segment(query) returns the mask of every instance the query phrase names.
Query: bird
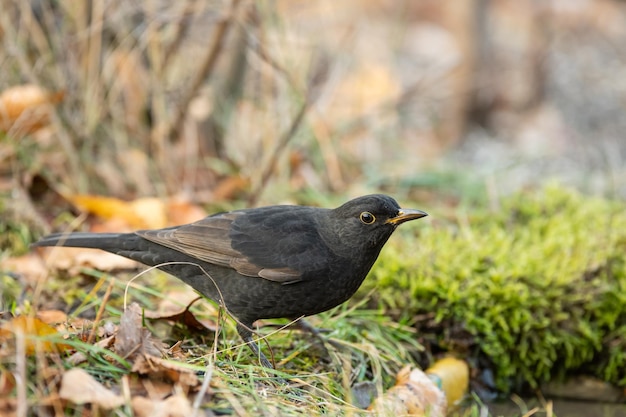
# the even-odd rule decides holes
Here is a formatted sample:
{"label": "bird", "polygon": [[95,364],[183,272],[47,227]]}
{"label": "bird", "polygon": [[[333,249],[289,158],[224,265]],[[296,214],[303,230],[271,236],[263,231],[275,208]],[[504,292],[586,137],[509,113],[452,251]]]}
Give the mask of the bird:
{"label": "bird", "polygon": [[34,243],[35,247],[54,246],[96,248],[132,259],[146,265],[156,267],[182,280],[204,296],[225,307],[226,311],[235,318],[239,335],[265,367],[274,368],[254,341],[253,323],[260,319],[286,318],[294,320],[326,311],[347,301],[358,289],[366,277],[388,239],[400,224],[427,216],[426,212],[415,209],[402,209],[394,198],[382,194],[371,194],[352,199],[334,209],[295,205],[276,205],[217,213],[190,224],[152,230],[141,230],[130,233],[98,233],[80,232],[51,234]]}

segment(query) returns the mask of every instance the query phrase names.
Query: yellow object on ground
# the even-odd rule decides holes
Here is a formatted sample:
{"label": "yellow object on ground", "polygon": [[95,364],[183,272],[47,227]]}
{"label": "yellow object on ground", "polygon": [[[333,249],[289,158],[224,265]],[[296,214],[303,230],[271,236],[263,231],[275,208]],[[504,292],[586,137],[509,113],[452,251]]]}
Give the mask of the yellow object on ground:
{"label": "yellow object on ground", "polygon": [[467,391],[469,383],[469,369],[468,365],[465,361],[451,357],[447,357],[436,362],[424,372],[442,389],[446,396],[448,407],[451,407],[460,401]]}

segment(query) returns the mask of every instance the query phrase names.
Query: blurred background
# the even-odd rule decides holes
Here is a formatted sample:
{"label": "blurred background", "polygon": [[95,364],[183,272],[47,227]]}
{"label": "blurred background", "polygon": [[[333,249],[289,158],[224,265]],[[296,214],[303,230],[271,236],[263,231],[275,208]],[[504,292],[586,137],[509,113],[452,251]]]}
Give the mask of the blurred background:
{"label": "blurred background", "polygon": [[352,196],[382,189],[401,198],[451,203],[485,197],[489,199],[554,179],[592,193],[626,197],[626,116],[626,2],[617,0],[467,0],[462,2],[369,0],[365,1],[121,1],[5,0],[0,18],[0,129],[0,190],[19,208],[13,211],[24,217],[32,203],[50,205],[49,192],[105,194],[127,199],[145,196],[175,196],[206,204],[234,200],[250,205],[296,202],[326,204],[329,195]]}

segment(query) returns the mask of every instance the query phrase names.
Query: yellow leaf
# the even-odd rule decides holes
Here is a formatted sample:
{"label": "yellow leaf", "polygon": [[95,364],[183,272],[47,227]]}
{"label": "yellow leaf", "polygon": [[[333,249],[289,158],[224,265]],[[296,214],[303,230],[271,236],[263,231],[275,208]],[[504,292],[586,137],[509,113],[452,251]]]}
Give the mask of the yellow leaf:
{"label": "yellow leaf", "polygon": [[121,220],[132,229],[159,228],[165,227],[166,223],[166,218],[164,205],[159,199],[153,198],[144,198],[128,202],[116,198],[110,197],[91,195],[71,195],[66,198],[78,208],[82,210],[106,220],[117,219]]}
{"label": "yellow leaf", "polygon": [[47,336],[60,335],[55,329],[38,318],[26,316],[17,316],[0,328],[0,337],[14,337],[17,332],[22,333],[25,337],[25,342],[26,354],[31,355],[39,350],[45,352],[62,351],[68,349],[68,345],[62,343],[58,343],[48,340],[42,340]]}

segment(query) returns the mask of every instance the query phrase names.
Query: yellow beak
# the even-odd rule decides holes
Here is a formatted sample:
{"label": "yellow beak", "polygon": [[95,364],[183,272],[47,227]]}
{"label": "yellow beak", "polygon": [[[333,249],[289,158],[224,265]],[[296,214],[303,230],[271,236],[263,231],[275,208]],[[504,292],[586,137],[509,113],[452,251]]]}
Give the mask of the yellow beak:
{"label": "yellow beak", "polygon": [[420,210],[412,209],[401,209],[396,217],[388,219],[386,223],[390,223],[397,226],[398,225],[411,220],[417,219],[428,216],[428,214]]}

